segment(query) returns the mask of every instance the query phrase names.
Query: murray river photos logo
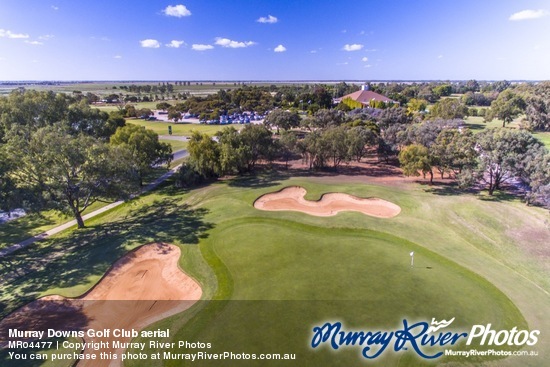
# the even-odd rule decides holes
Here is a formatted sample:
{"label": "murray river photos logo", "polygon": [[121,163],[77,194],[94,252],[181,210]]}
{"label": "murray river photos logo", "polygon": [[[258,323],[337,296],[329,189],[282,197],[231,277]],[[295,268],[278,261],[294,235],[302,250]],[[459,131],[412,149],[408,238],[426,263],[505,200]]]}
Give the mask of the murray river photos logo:
{"label": "murray river photos logo", "polygon": [[442,356],[446,347],[452,346],[465,339],[467,347],[474,343],[484,346],[521,346],[525,345],[532,346],[538,342],[539,330],[519,330],[515,327],[510,330],[493,330],[490,324],[473,326],[470,332],[457,332],[445,330],[454,322],[455,318],[437,321],[433,318],[431,324],[425,321],[413,323],[409,323],[405,318],[403,322],[403,328],[392,331],[346,331],[341,322],[326,322],[323,326],[314,326],[311,347],[314,349],[323,345],[327,345],[335,350],[348,346],[353,346],[361,348],[361,354],[364,358],[371,359],[377,358],[387,350],[398,352],[402,350],[412,350],[424,359],[434,359]]}

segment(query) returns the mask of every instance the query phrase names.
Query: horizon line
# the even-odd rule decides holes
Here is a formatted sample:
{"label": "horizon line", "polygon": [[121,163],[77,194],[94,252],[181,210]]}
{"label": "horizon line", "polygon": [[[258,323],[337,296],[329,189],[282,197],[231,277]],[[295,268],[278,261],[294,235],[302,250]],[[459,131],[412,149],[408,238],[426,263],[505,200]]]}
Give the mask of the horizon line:
{"label": "horizon line", "polygon": [[174,82],[209,83],[339,83],[343,82],[350,83],[364,83],[399,82],[413,83],[430,82],[459,82],[473,80],[480,82],[493,82],[505,80],[512,83],[525,82],[539,82],[548,81],[548,79],[473,79],[468,79],[302,79],[292,79],[286,80],[280,79],[268,79],[264,80],[258,79],[252,79],[248,80],[242,79],[225,80],[203,79],[188,80],[178,79],[123,79],[119,80],[115,79],[70,79],[64,80],[60,79],[28,80],[0,80],[0,85],[7,84],[22,84],[45,83],[128,83]]}

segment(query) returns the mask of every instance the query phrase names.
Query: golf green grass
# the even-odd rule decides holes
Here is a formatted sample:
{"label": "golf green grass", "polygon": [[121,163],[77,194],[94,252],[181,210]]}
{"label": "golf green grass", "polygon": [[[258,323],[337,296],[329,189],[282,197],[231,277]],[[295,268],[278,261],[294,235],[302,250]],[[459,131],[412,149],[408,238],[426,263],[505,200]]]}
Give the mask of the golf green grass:
{"label": "golf green grass", "polygon": [[[232,281],[232,301],[215,303],[219,313],[212,317],[208,311],[177,334],[175,340],[198,340],[210,342],[220,350],[246,347],[247,353],[296,353],[305,365],[354,365],[362,362],[358,348],[335,354],[323,349],[313,352],[304,347],[311,338],[311,328],[330,320],[340,321],[356,330],[394,330],[404,318],[411,320],[449,319],[455,316],[459,321],[452,326],[464,328],[476,323],[492,323],[495,327],[509,329],[516,325],[526,326],[520,314],[511,301],[487,281],[447,260],[408,241],[382,233],[368,230],[330,229],[273,219],[245,218],[228,222],[212,231],[205,244],[222,260]],[[375,362],[379,365],[415,366],[423,363],[412,354],[400,355],[390,353]],[[411,269],[409,251],[415,251],[416,263]],[[276,365],[281,362],[266,363],[262,365]],[[230,366],[232,361],[219,364]]]}
{"label": "golf green grass", "polygon": [[[342,182],[321,177],[293,178],[274,174],[241,178],[185,192],[166,186],[89,221],[89,229],[62,234],[10,256],[1,262],[0,275],[14,275],[14,279],[2,284],[1,300],[4,314],[27,301],[45,294],[57,293],[75,297],[94,285],[113,262],[129,250],[145,243],[158,241],[175,243],[182,248],[181,267],[202,284],[204,300],[185,313],[173,316],[154,325],[152,329],[169,327],[173,340],[211,341],[216,348],[237,352],[298,353],[297,366],[323,366],[326,361],[338,361],[338,365],[361,365],[365,364],[355,347],[333,353],[326,348],[313,351],[307,349],[313,327],[329,320],[341,321],[352,330],[394,330],[402,325],[402,318],[417,322],[456,317],[454,325],[463,327],[490,322],[495,329],[526,328],[548,330],[549,278],[544,259],[535,256],[524,248],[537,239],[527,238],[524,231],[544,231],[547,212],[506,197],[489,198],[456,192],[450,187],[429,187],[416,184],[390,185]],[[292,185],[304,186],[308,191],[307,199],[316,200],[325,192],[343,192],[362,197],[378,197],[401,205],[402,211],[396,218],[384,219],[348,212],[327,219],[294,212],[265,212],[254,209],[252,204],[258,196]],[[369,365],[417,366],[420,362],[412,353],[387,354]],[[537,347],[542,359],[550,341],[542,337]],[[409,251],[415,251],[415,267],[410,267]],[[513,360],[501,360],[498,365],[513,366]],[[18,274],[19,269],[35,266],[31,272]],[[51,253],[59,255],[49,262],[43,260]],[[540,365],[541,359],[532,358],[530,366]],[[133,362],[127,366],[142,366],[146,364]],[[147,366],[164,365],[148,361]],[[179,360],[166,365],[181,365]]]}

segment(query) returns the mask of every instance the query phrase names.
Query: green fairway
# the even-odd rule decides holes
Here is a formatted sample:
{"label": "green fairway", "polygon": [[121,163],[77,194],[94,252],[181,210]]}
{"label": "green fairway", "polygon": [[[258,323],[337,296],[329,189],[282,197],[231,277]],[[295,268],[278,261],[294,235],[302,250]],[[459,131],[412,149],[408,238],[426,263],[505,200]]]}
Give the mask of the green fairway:
{"label": "green fairway", "polygon": [[[225,125],[210,125],[202,124],[180,123],[177,124],[173,122],[155,121],[147,121],[139,119],[127,120],[127,123],[146,127],[146,129],[152,130],[160,135],[168,135],[168,126],[172,126],[172,134],[176,136],[190,136],[192,131],[198,131],[202,133],[206,133],[210,135],[214,135],[225,127]],[[231,125],[238,129],[242,128],[243,125]]]}
{"label": "green fairway", "polygon": [[[482,131],[487,128],[502,128],[502,121],[496,119],[490,122],[484,122],[482,117],[468,117],[465,121],[466,125],[475,133]],[[550,132],[534,132],[533,135],[545,145],[550,150]],[[524,116],[517,118],[509,124],[505,125],[509,128],[517,129],[521,126],[519,123]]]}
{"label": "green fairway", "polygon": [[[484,118],[479,116],[470,116],[464,120],[467,126],[475,133],[483,130],[487,128],[502,128],[502,120],[495,119],[490,122],[484,122]],[[513,128],[519,128],[519,123],[523,117],[523,116],[517,118],[509,124],[506,124],[506,127]]]}
{"label": "green fairway", "polygon": [[538,132],[536,133],[532,134],[539,140],[550,150],[550,132]]}
{"label": "green fairway", "polygon": [[[12,255],[1,261],[0,273],[8,282],[2,283],[3,314],[38,296],[54,293],[75,297],[90,288],[117,258],[136,246],[155,241],[175,243],[182,248],[181,267],[202,284],[204,300],[217,300],[199,303],[187,312],[159,322],[150,328],[169,327],[172,331],[171,340],[211,340],[218,349],[267,353],[297,353],[303,360],[298,365],[324,366],[323,360],[351,365],[365,363],[356,347],[334,353],[326,349],[308,350],[312,327],[329,320],[342,322],[355,330],[397,330],[405,318],[412,322],[456,317],[455,327],[467,327],[475,324],[492,323],[495,329],[526,328],[546,330],[550,284],[547,266],[543,258],[528,250],[544,244],[546,210],[524,206],[522,202],[492,199],[466,194],[449,195],[450,188],[428,188],[412,183],[394,186],[359,183],[344,183],[323,178],[287,178],[278,174],[237,179],[185,192],[178,191],[167,186],[124,205],[88,222],[89,229],[60,235]],[[378,197],[398,204],[403,211],[395,218],[384,219],[348,212],[327,218],[315,217],[295,212],[266,212],[257,210],[251,205],[260,195],[293,185],[303,186],[308,190],[307,199],[316,200],[325,192],[343,192],[362,197]],[[417,366],[420,361],[412,354],[387,352],[374,365]],[[550,342],[543,338],[536,347],[543,359]],[[415,268],[410,267],[409,251],[415,251]],[[513,366],[513,360],[502,360],[498,365]],[[532,358],[532,366],[540,365],[540,359]],[[144,366],[143,362],[132,362],[128,366]],[[180,361],[170,361],[168,365],[181,365]],[[149,360],[148,366],[163,365]]]}
{"label": "green fairway", "polygon": [[187,148],[188,142],[184,141],[173,140],[165,139],[159,139],[159,141],[165,143],[169,144],[172,148],[172,150],[173,152]]}

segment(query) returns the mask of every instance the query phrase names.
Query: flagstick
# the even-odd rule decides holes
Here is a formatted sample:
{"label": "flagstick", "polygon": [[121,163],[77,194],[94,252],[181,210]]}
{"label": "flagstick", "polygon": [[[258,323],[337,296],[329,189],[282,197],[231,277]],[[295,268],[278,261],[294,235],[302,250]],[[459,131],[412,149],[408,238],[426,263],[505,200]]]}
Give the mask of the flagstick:
{"label": "flagstick", "polygon": [[411,267],[414,267],[414,251],[410,253],[411,259]]}

